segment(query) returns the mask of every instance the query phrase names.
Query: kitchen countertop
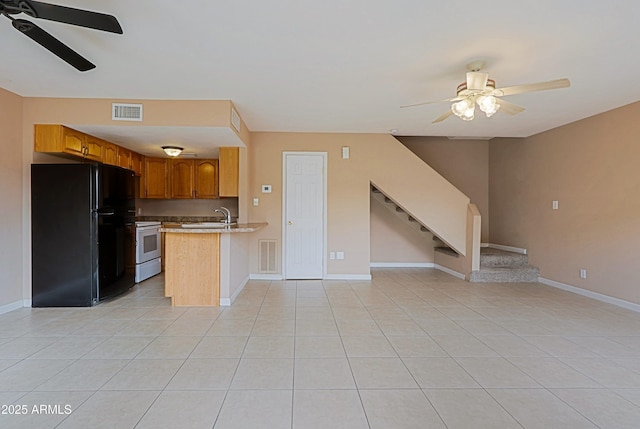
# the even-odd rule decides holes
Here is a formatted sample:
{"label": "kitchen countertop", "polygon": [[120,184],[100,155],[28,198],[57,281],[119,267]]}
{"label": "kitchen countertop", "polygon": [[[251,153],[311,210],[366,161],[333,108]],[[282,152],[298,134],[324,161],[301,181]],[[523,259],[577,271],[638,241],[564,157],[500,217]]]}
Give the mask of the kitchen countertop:
{"label": "kitchen countertop", "polygon": [[268,225],[267,221],[257,223],[243,223],[231,225],[223,228],[183,228],[181,223],[164,223],[159,232],[180,233],[199,233],[197,234],[206,233],[244,233],[257,231]]}

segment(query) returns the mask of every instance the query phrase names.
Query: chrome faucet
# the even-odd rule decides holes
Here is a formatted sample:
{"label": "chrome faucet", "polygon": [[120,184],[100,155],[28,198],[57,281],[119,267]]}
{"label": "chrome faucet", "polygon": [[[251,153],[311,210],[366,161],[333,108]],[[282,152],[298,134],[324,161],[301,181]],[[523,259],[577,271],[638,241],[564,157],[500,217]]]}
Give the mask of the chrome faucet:
{"label": "chrome faucet", "polygon": [[224,223],[230,225],[232,222],[231,218],[231,214],[230,210],[224,207],[219,207],[221,208],[214,209],[214,212],[218,212],[223,214],[225,217]]}

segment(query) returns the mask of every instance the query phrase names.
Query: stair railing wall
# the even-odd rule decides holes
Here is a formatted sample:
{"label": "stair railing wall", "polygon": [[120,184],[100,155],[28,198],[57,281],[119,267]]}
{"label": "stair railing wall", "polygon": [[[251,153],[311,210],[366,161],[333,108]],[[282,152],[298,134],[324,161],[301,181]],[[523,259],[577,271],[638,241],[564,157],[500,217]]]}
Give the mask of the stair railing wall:
{"label": "stair railing wall", "polygon": [[367,158],[367,172],[374,186],[393,199],[396,204],[409,213],[462,256],[467,253],[467,222],[469,198],[391,135],[383,144],[373,142],[369,151],[361,155]]}

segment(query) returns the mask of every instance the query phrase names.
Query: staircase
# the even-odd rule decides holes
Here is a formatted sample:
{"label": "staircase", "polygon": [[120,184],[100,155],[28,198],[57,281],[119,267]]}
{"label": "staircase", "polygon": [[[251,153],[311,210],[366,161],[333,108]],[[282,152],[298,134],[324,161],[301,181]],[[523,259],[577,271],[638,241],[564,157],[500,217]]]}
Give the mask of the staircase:
{"label": "staircase", "polygon": [[390,211],[404,223],[421,232],[431,233],[430,231],[416,219],[399,206],[391,199],[383,194],[380,190],[378,190],[375,186],[371,185],[371,194],[375,200],[379,201],[385,207]]}
{"label": "staircase", "polygon": [[480,248],[480,270],[471,272],[469,282],[484,283],[518,282],[527,283],[538,282],[539,270],[535,267],[528,265],[528,255],[486,247]]}

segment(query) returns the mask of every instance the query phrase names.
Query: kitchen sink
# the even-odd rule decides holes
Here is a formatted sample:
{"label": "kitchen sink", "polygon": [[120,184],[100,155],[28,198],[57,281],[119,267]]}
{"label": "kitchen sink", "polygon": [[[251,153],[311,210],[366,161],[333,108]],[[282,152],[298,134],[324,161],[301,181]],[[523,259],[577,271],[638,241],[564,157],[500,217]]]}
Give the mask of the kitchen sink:
{"label": "kitchen sink", "polygon": [[204,228],[224,228],[228,226],[234,225],[235,223],[228,224],[221,222],[199,222],[197,223],[188,223],[182,224],[182,228],[199,228],[197,229]]}

